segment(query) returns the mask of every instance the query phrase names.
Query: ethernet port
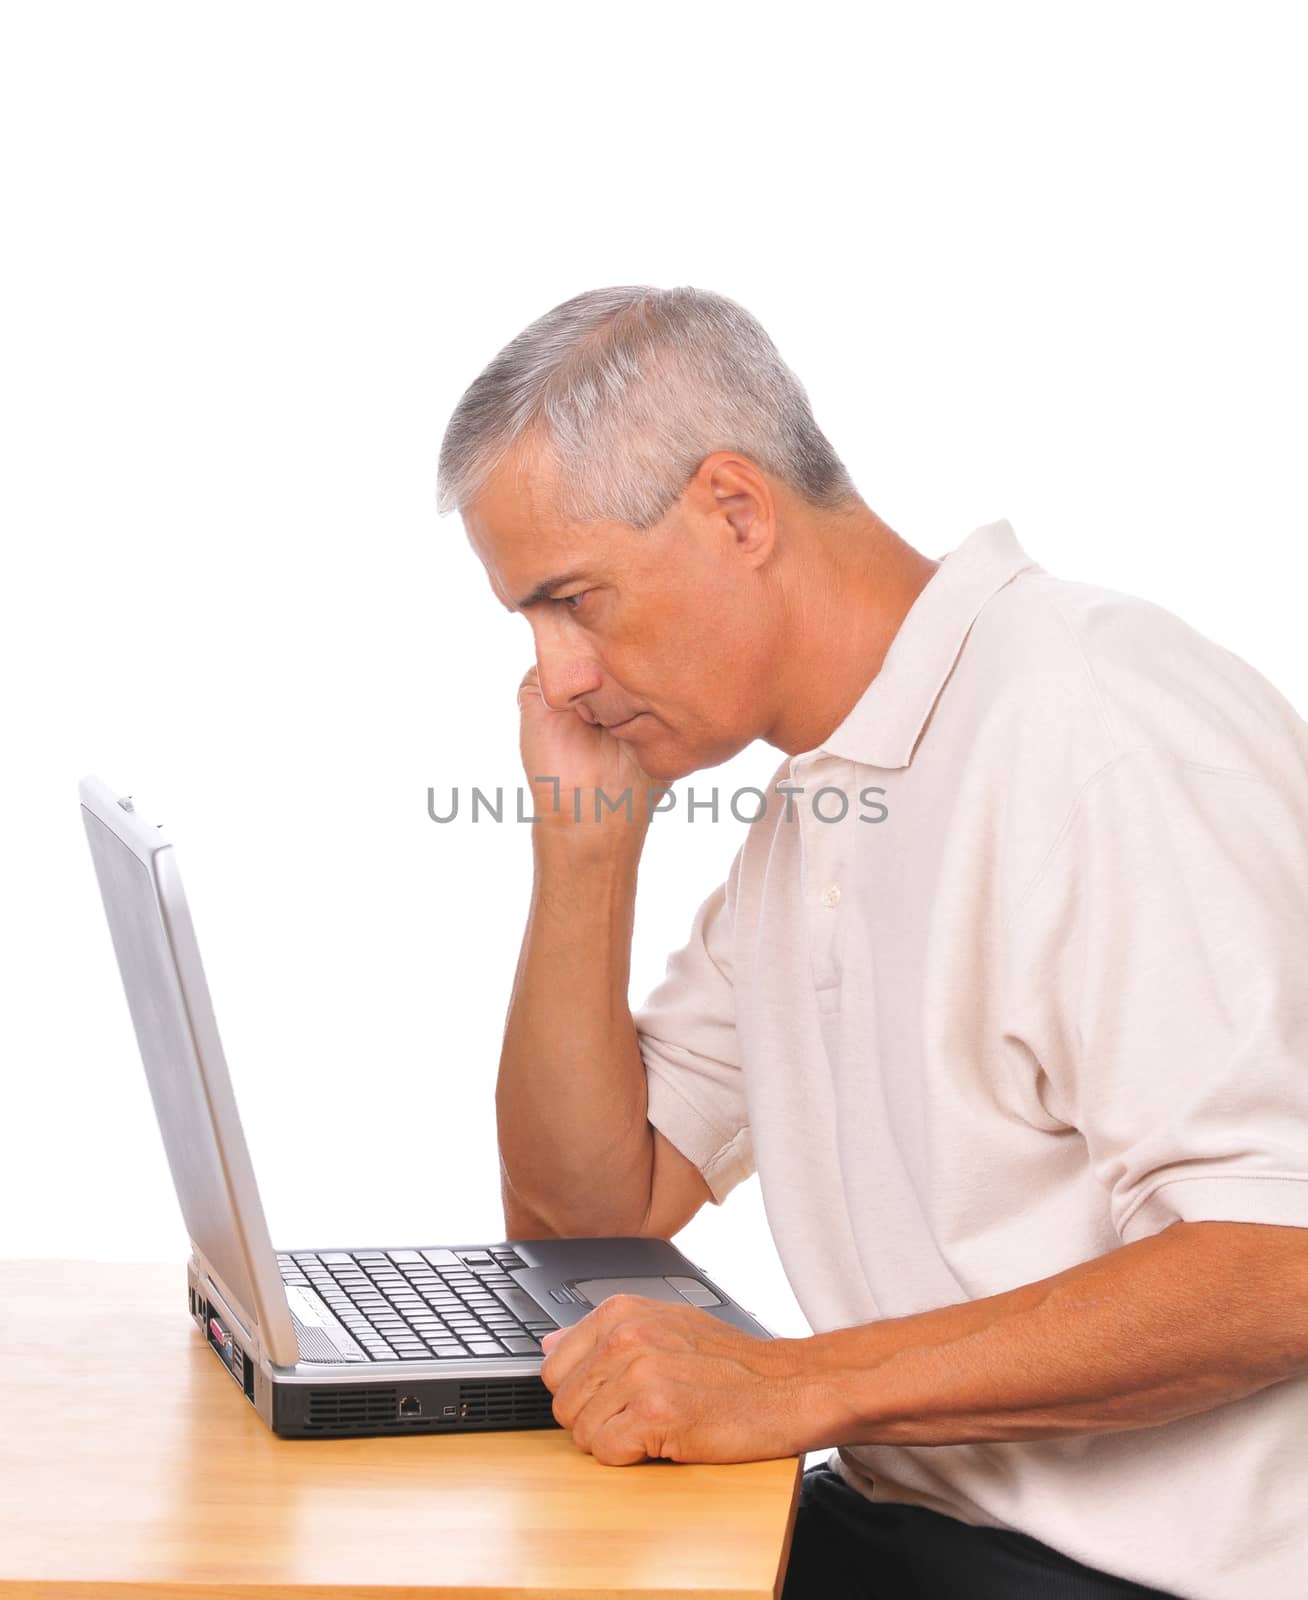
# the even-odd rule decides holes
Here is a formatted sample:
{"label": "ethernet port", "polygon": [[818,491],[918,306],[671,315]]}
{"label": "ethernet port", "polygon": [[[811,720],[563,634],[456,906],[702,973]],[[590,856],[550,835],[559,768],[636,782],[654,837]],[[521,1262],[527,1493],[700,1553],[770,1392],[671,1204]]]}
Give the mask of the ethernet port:
{"label": "ethernet port", "polygon": [[417,1416],[421,1414],[421,1400],[415,1396],[408,1395],[401,1398],[399,1402],[399,1416],[404,1417]]}

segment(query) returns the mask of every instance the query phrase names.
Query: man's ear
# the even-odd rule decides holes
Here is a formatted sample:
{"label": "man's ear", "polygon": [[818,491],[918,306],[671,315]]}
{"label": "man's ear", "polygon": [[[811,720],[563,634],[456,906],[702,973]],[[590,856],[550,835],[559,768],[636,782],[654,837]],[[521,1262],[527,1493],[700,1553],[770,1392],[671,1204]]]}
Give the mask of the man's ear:
{"label": "man's ear", "polygon": [[752,566],[761,565],[770,556],[776,540],[777,524],[776,500],[766,477],[752,462],[737,453],[722,451],[706,457],[689,486],[703,512],[718,524],[724,537],[731,540],[734,554],[745,557]]}

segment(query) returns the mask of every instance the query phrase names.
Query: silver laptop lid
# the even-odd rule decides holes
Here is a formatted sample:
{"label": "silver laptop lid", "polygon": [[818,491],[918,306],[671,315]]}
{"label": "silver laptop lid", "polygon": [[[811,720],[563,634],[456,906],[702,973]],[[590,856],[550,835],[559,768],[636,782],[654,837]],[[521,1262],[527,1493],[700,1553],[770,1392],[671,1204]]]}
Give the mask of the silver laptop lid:
{"label": "silver laptop lid", "polygon": [[242,1129],[173,849],[158,827],[142,820],[126,800],[95,776],[87,776],[79,785],[83,819],[130,1011],[183,1218],[198,1257],[233,1314],[244,1324],[255,1354],[265,1353],[274,1364],[294,1367],[300,1353]]}

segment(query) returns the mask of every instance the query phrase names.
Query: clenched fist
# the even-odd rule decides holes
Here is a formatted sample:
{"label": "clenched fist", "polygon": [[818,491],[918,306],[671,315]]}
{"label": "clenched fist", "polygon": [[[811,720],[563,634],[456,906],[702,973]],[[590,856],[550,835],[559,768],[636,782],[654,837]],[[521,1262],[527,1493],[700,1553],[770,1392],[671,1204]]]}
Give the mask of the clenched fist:
{"label": "clenched fist", "polygon": [[606,1465],[625,1465],[658,1458],[684,1462],[725,1463],[772,1459],[798,1454],[809,1447],[805,1429],[812,1409],[812,1379],[802,1358],[802,1341],[752,1337],[701,1309],[630,1294],[611,1295],[572,1327],[547,1334],[540,1377],[552,1393],[555,1420],[571,1431],[575,1444]]}
{"label": "clenched fist", "polygon": [[517,690],[520,715],[520,754],[533,797],[535,813],[551,824],[582,827],[590,830],[622,828],[634,847],[640,847],[652,813],[666,789],[645,773],[632,747],[601,726],[585,721],[574,708],[553,709],[544,702],[534,664],[524,675]]}

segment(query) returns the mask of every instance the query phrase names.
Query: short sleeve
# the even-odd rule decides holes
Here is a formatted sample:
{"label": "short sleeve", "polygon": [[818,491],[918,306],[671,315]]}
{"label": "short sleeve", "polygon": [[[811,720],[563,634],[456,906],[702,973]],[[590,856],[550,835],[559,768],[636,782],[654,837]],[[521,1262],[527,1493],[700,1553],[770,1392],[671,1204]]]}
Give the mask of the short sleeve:
{"label": "short sleeve", "polygon": [[687,944],[669,957],[665,976],[633,1015],[641,1053],[646,1067],[649,1121],[700,1170],[718,1206],[732,1189],[755,1171],[738,1049],[732,972],[729,880],[709,894],[695,914]]}
{"label": "short sleeve", "polygon": [[1308,777],[1287,786],[1140,748],[1122,752],[1085,785],[1035,878],[1009,920],[1005,957],[1006,1032],[1022,1041],[1041,1067],[1044,1103],[1083,1135],[1091,1167],[1105,1190],[1112,1225],[1124,1243],[1155,1233],[1179,1220],[1251,1221],[1308,1227]]}

